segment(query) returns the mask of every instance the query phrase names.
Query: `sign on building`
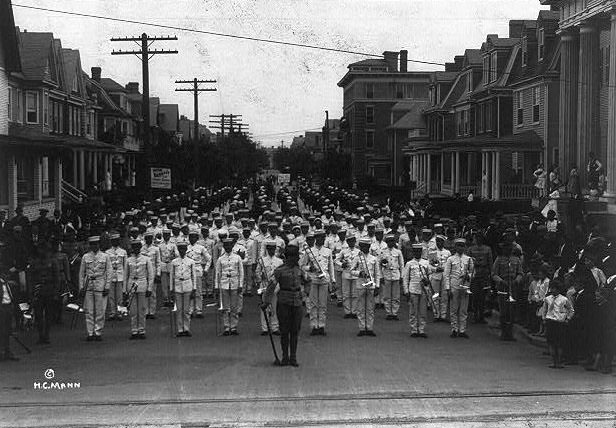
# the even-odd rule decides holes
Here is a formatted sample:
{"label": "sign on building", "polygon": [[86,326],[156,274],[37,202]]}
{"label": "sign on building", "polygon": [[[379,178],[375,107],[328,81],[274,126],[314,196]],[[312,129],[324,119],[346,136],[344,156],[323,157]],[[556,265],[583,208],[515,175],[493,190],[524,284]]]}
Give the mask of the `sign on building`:
{"label": "sign on building", "polygon": [[171,180],[171,169],[169,168],[151,167],[150,170],[151,172],[150,187],[154,189],[172,189]]}
{"label": "sign on building", "polygon": [[290,184],[291,178],[291,174],[287,173],[281,173],[279,174],[278,175],[278,184],[282,186],[285,186]]}

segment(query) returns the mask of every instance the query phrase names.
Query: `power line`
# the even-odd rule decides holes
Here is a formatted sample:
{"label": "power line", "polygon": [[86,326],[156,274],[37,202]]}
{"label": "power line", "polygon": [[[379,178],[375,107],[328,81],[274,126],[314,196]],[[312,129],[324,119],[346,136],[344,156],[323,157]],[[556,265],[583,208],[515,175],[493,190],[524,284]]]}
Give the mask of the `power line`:
{"label": "power line", "polygon": [[279,136],[283,136],[289,134],[303,133],[307,131],[315,131],[323,129],[320,127],[316,127],[318,128],[314,128],[298,130],[282,132],[275,133],[261,134],[255,134],[255,136],[260,137]]}
{"label": "power line", "polygon": [[[180,31],[190,32],[230,38],[260,42],[297,47],[334,52],[382,58],[382,55],[342,49],[277,40],[268,39],[225,33],[204,30],[200,30],[183,27],[160,24],[149,23],[149,22],[110,17],[55,9],[46,8],[35,6],[17,4],[13,4],[14,7],[64,14],[83,17],[99,19],[134,24],[143,25]],[[432,65],[445,66],[444,63],[430,61],[407,59],[408,62]]]}

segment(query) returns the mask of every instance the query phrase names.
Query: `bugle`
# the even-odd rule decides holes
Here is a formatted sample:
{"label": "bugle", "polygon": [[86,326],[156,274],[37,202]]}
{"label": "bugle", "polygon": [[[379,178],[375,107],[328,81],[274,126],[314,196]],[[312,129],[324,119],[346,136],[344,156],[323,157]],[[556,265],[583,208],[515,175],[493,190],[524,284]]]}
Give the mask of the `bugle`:
{"label": "bugle", "polygon": [[263,260],[263,256],[258,259],[258,263],[261,269],[261,280],[259,290],[258,288],[257,293],[258,295],[262,295],[265,291],[267,287],[267,286],[272,280],[273,273],[268,273],[268,272]]}
{"label": "bugle", "polygon": [[371,271],[370,271],[367,259],[364,253],[360,251],[359,256],[360,261],[362,264],[362,269],[365,273],[365,274],[368,279],[368,281],[366,281],[361,284],[362,288],[367,289],[374,289],[376,285]]}
{"label": "bugle", "polygon": [[421,282],[420,286],[433,313],[434,314],[438,314],[438,309],[435,303],[434,298],[435,294],[433,290],[427,273],[424,268],[420,265],[419,266],[421,277]]}
{"label": "bugle", "polygon": [[325,278],[327,276],[325,272],[323,270],[311,249],[309,245],[308,244],[304,244],[304,249],[307,251],[310,262],[313,267],[317,267],[319,271],[318,278],[321,279]]}

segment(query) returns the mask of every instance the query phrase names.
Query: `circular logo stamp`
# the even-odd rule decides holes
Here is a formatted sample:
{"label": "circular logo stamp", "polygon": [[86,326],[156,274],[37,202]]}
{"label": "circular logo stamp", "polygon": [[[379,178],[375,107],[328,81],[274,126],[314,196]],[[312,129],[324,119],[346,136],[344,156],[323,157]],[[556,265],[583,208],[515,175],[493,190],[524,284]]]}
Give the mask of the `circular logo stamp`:
{"label": "circular logo stamp", "polygon": [[55,377],[55,373],[53,369],[47,369],[44,373],[45,378],[49,380],[53,379]]}

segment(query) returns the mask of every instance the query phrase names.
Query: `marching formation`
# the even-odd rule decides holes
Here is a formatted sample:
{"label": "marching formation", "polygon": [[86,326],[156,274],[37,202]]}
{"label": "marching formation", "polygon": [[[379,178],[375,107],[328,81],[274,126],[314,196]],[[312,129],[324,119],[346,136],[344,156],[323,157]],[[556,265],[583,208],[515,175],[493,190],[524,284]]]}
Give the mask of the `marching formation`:
{"label": "marching formation", "polygon": [[[40,343],[50,343],[50,325],[61,320],[66,307],[73,310],[73,321],[80,312],[85,314],[86,341],[102,341],[106,323],[129,318],[131,340],[145,340],[147,321],[168,310],[172,332],[178,337],[192,337],[191,322],[204,317],[206,306],[217,307],[217,330],[221,336],[239,336],[244,300],[256,294],[262,300],[260,325],[242,327],[280,336],[283,352],[282,365],[297,365],[297,342],[303,316],[308,316],[311,336],[325,336],[332,317],[330,301],[340,308],[344,319],[357,319],[358,336],[376,337],[375,320],[399,321],[402,302],[408,302],[409,316],[403,327],[414,338],[428,338],[428,321],[450,323],[450,337],[469,339],[469,322],[481,323],[496,310],[500,316],[501,340],[512,341],[514,321],[548,335],[556,368],[565,359],[574,362],[583,357],[589,366],[611,371],[614,337],[614,285],[609,243],[595,230],[567,239],[553,211],[546,218],[534,215],[508,217],[500,213],[482,217],[473,215],[444,218],[430,211],[427,200],[396,207],[326,184],[317,189],[301,179],[297,187],[275,189],[271,182],[249,182],[244,187],[196,190],[192,195],[166,195],[128,209],[108,210],[81,217],[76,213],[57,213],[49,220],[45,211],[32,224],[19,212],[2,228],[2,315],[8,320],[14,310],[20,323],[34,322],[38,329]],[[14,358],[8,344],[10,331],[4,327],[2,349],[6,359]]]}

